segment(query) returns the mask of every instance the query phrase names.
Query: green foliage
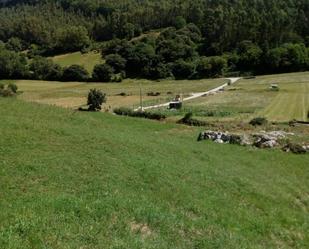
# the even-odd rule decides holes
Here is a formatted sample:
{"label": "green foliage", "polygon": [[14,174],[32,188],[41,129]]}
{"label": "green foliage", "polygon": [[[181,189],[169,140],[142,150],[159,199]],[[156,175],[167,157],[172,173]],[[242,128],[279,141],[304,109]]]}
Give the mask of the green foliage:
{"label": "green foliage", "polygon": [[16,51],[14,52],[19,52],[23,50],[23,46],[21,41],[20,39],[16,37],[12,37],[12,39],[11,37],[5,45],[5,48],[9,50]]}
{"label": "green foliage", "polygon": [[186,20],[181,16],[177,16],[174,21],[174,25],[176,29],[180,29],[184,27],[186,24]]}
{"label": "green foliage", "polygon": [[115,73],[119,73],[126,69],[126,59],[124,59],[121,55],[117,54],[109,54],[104,58],[107,64],[111,66],[114,69]]}
{"label": "green foliage", "polygon": [[72,27],[60,29],[56,31],[55,38],[56,42],[55,49],[58,53],[61,52],[70,52],[82,50],[84,48],[90,45],[90,39],[88,35],[88,32],[86,28],[82,26],[72,26]]}
{"label": "green foliage", "polygon": [[195,70],[195,65],[191,62],[187,62],[183,60],[177,60],[173,65],[172,69],[173,75],[174,75],[176,79],[185,79],[189,78],[194,74]]}
{"label": "green foliage", "polygon": [[280,47],[275,48],[268,51],[266,59],[266,63],[270,68],[272,71],[279,72],[285,72],[301,70],[308,68],[309,64],[309,58],[308,49],[303,45],[305,44],[294,44],[288,43],[290,44],[285,44]]}
{"label": "green foliage", "polygon": [[0,78],[4,79],[7,78],[16,79],[21,78],[25,78],[28,76],[27,63],[25,56],[19,54],[13,51],[9,51],[2,48],[0,48]]}
{"label": "green foliage", "polygon": [[18,88],[16,84],[12,83],[8,84],[6,88],[4,83],[0,83],[0,97],[11,97],[16,95],[17,93]]}
{"label": "green foliage", "polygon": [[257,45],[255,44],[250,41],[243,41],[239,44],[238,49],[239,58],[238,65],[239,69],[244,70],[248,70],[257,68],[261,63],[261,59],[263,52],[261,48]]}
{"label": "green foliage", "polygon": [[45,80],[62,80],[63,70],[58,64],[52,63],[54,62],[50,59],[45,59],[47,58],[36,56],[31,62],[29,66],[29,67],[33,74],[32,76],[34,79]]}
{"label": "green foliage", "polygon": [[64,69],[63,74],[63,75],[62,79],[65,81],[87,81],[89,78],[89,74],[88,72],[83,66],[79,65],[73,65]]}
{"label": "green foliage", "polygon": [[134,117],[150,119],[157,120],[162,120],[166,118],[166,117],[164,114],[153,112],[138,111],[134,111],[129,108],[124,107],[120,107],[113,110],[115,114],[123,116],[127,116]]}
{"label": "green foliage", "polygon": [[[84,52],[98,46],[90,46],[101,41],[110,41],[103,49],[103,55],[116,54],[122,57],[109,58],[108,62],[115,69],[115,73],[125,72],[128,77],[140,77],[154,79],[170,77],[174,62],[181,60],[196,64],[200,68],[193,76],[198,78],[222,76],[226,71],[244,74],[258,74],[308,70],[309,66],[308,46],[309,28],[308,20],[309,12],[309,4],[307,0],[275,1],[263,0],[213,1],[181,0],[176,5],[172,0],[147,1],[128,0],[124,2],[119,0],[112,1],[76,0],[22,1],[6,1],[0,9],[0,40],[5,41],[6,48],[12,51],[28,50],[28,56],[32,58],[38,55],[49,56],[60,53],[76,51]],[[217,58],[210,62],[200,57]],[[6,78],[22,77],[15,74]],[[142,38],[132,39],[138,36],[143,32]],[[218,57],[224,57],[227,61],[227,68],[223,59]],[[155,36],[147,35],[156,32]],[[25,70],[23,74],[28,75]]]}
{"label": "green foliage", "polygon": [[87,103],[89,112],[90,111],[97,111],[101,110],[101,107],[103,103],[106,103],[107,98],[105,93],[104,93],[100,90],[95,89],[91,89],[88,94]]}
{"label": "green foliage", "polygon": [[216,56],[212,57],[201,57],[197,62],[196,71],[198,79],[199,78],[214,77],[218,77],[223,76],[227,68],[227,60],[223,57]]}
{"label": "green foliage", "polygon": [[92,77],[94,81],[110,82],[112,79],[114,71],[112,67],[110,65],[106,64],[99,64],[95,66],[93,72]]}
{"label": "green foliage", "polygon": [[192,118],[193,117],[193,113],[191,112],[187,112],[189,113],[186,113],[184,117],[176,123],[183,124],[191,126],[198,126],[196,127],[203,126],[207,126],[208,124],[207,122],[199,120]]}
{"label": "green foliage", "polygon": [[10,83],[7,87],[8,89],[12,91],[12,92],[16,94],[18,89],[17,85],[13,83]]}

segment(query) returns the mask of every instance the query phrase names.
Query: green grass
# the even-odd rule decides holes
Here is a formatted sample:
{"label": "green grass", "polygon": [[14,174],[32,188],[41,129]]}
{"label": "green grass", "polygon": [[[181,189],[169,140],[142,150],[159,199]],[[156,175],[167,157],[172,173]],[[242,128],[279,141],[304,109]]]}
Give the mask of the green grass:
{"label": "green grass", "polygon": [[63,67],[66,67],[75,64],[81,65],[85,67],[88,71],[90,73],[92,73],[92,71],[95,65],[104,62],[102,61],[100,53],[91,52],[83,54],[80,52],[73,52],[75,53],[70,53],[62,55],[56,56],[52,58],[55,63],[57,63]]}
{"label": "green grass", "polygon": [[0,99],[0,190],[0,248],[154,248],[309,248],[309,231],[309,184],[308,155],[298,156],[278,151],[258,150],[230,145],[220,145],[206,142],[196,143],[198,130],[188,127],[98,113],[78,113],[55,107],[24,102],[19,99]]}

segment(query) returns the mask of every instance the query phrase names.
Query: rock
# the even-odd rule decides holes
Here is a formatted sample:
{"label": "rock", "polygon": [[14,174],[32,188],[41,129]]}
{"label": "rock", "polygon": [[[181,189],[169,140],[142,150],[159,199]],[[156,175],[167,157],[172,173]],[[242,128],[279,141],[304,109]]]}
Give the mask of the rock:
{"label": "rock", "polygon": [[231,139],[231,135],[225,133],[224,132],[221,136],[222,141],[225,143],[231,142],[230,141]]}
{"label": "rock", "polygon": [[291,152],[295,154],[305,154],[308,150],[302,146],[298,144],[288,143],[290,144],[288,144],[281,149],[286,152]]}
{"label": "rock", "polygon": [[245,135],[244,135],[241,140],[241,141],[240,145],[245,146],[251,146],[253,143],[249,136]]}
{"label": "rock", "polygon": [[229,143],[232,144],[236,144],[240,145],[242,140],[242,137],[238,135],[233,134],[230,136],[230,139]]}
{"label": "rock", "polygon": [[260,144],[260,148],[273,148],[277,146],[278,144],[276,140],[270,140],[266,141]]}
{"label": "rock", "polygon": [[308,153],[309,151],[309,145],[303,145],[303,147],[302,145],[303,149],[307,151]]}
{"label": "rock", "polygon": [[261,148],[272,148],[278,145],[277,139],[273,137],[268,135],[269,134],[254,134],[253,136],[255,140],[254,141],[253,145],[256,147]]}
{"label": "rock", "polygon": [[225,143],[223,140],[218,138],[218,140],[217,138],[214,142],[221,144]]}

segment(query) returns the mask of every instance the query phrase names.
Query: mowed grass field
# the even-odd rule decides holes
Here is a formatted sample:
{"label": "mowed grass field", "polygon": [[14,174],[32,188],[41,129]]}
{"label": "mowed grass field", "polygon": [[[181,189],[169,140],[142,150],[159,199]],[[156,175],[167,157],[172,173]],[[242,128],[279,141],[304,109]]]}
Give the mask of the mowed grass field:
{"label": "mowed grass field", "polygon": [[0,98],[0,221],[0,248],[14,249],[43,248],[142,248],[275,248],[309,248],[309,172],[308,167],[309,155],[300,156],[278,151],[259,150],[233,145],[223,145],[205,142],[195,142],[199,129],[184,126],[116,116],[103,113],[82,113],[51,106],[25,102],[15,98]]}
{"label": "mowed grass field", "polygon": [[[23,92],[19,97],[21,99],[32,102],[36,102],[60,106],[68,108],[77,108],[82,105],[86,104],[88,91],[93,88],[100,89],[107,94],[107,102],[105,106],[113,108],[124,106],[132,108],[134,107],[138,107],[140,102],[140,87],[142,88],[143,100],[145,105],[150,105],[154,103],[163,103],[172,100],[176,94],[190,94],[193,92],[200,92],[209,90],[223,84],[228,81],[225,79],[215,79],[192,81],[185,80],[179,81],[168,80],[158,81],[138,80],[128,79],[120,83],[87,83],[69,82],[65,83],[61,82],[33,81],[25,80],[13,81],[18,85],[19,90]],[[160,92],[160,96],[156,97],[146,95],[150,92]],[[129,95],[127,96],[118,96],[122,93]],[[10,81],[2,81],[5,82],[12,82]]]}
{"label": "mowed grass field", "polygon": [[53,61],[58,64],[64,67],[70,66],[74,64],[80,65],[85,67],[88,71],[91,74],[95,65],[102,63],[104,62],[101,58],[101,54],[100,53],[92,52],[82,54],[81,52],[73,52],[75,53],[70,53],[56,56],[52,58]]}
{"label": "mowed grass field", "polygon": [[[297,73],[276,75],[262,76],[257,77],[254,79],[242,79],[235,84],[227,88],[225,92],[211,96],[193,100],[185,105],[187,109],[191,109],[197,112],[203,110],[213,110],[219,112],[226,112],[230,114],[223,117],[219,116],[209,118],[213,120],[224,120],[228,121],[233,120],[249,120],[254,117],[260,116],[265,117],[272,121],[285,122],[295,119],[303,121],[308,121],[309,103],[309,72]],[[272,84],[278,84],[280,91],[272,91],[269,89]]]}

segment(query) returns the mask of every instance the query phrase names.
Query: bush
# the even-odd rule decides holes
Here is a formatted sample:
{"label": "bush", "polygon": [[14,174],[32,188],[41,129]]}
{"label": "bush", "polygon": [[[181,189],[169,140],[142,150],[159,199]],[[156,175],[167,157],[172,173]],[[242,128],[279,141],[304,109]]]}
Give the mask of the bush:
{"label": "bush", "polygon": [[72,65],[66,68],[65,69],[63,73],[63,77],[62,77],[64,81],[87,81],[89,78],[89,74],[87,70],[82,66],[78,65]]}
{"label": "bush", "polygon": [[269,122],[268,121],[266,118],[260,117],[259,117],[252,119],[249,123],[250,125],[257,126],[265,125]]}
{"label": "bush", "polygon": [[106,94],[99,90],[93,89],[91,89],[88,94],[88,98],[87,103],[89,112],[90,111],[97,111],[101,110],[101,107],[103,103],[106,103],[107,97],[106,99]]}
{"label": "bush", "polygon": [[18,88],[16,84],[12,83],[10,83],[7,88],[9,89],[7,90],[11,90],[15,95],[17,92]]}
{"label": "bush", "polygon": [[121,56],[117,54],[110,54],[105,57],[106,63],[107,64],[111,66],[115,71],[117,73],[118,73],[124,70],[126,66],[127,61]]}
{"label": "bush", "polygon": [[16,85],[17,84],[10,83],[6,88],[4,83],[0,83],[0,96],[3,97],[10,97],[16,95],[18,88]]}
{"label": "bush", "polygon": [[98,81],[106,82],[110,82],[112,79],[113,74],[114,70],[113,69],[110,65],[106,64],[99,64],[94,67],[94,68],[92,76],[93,80]]}
{"label": "bush", "polygon": [[15,95],[13,91],[12,93],[12,90],[8,89],[2,89],[4,90],[0,90],[0,96],[5,97],[11,97]]}
{"label": "bush", "polygon": [[176,79],[187,79],[191,77],[194,73],[195,71],[195,67],[193,63],[187,62],[183,60],[177,60],[173,65],[173,67],[172,72]]}
{"label": "bush", "polygon": [[23,50],[23,46],[21,40],[19,38],[13,37],[9,39],[5,45],[5,48],[9,50],[16,51],[14,52],[19,52]]}
{"label": "bush", "polygon": [[123,78],[121,74],[116,74],[115,76],[114,74],[111,80],[113,82],[119,83],[122,82]]}
{"label": "bush", "polygon": [[51,60],[43,57],[37,56],[32,61],[29,66],[29,67],[33,74],[33,78],[35,79],[42,80],[61,80],[63,72],[62,68]]}
{"label": "bush", "polygon": [[176,123],[181,124],[185,124],[191,126],[205,126],[209,124],[207,122],[195,119],[192,118],[193,114],[194,113],[190,112],[185,114],[184,118],[183,118]]}
{"label": "bush", "polygon": [[114,109],[114,113],[118,115],[134,117],[144,118],[148,119],[157,120],[162,120],[166,118],[166,116],[165,115],[160,113],[156,113],[141,111],[134,111],[128,108],[124,107],[122,107]]}

